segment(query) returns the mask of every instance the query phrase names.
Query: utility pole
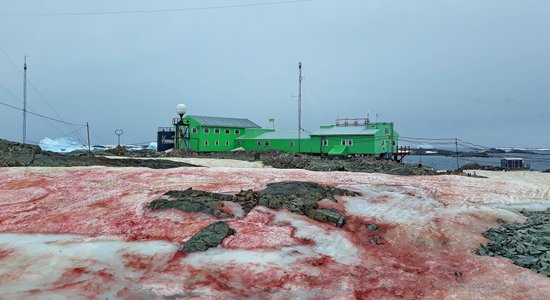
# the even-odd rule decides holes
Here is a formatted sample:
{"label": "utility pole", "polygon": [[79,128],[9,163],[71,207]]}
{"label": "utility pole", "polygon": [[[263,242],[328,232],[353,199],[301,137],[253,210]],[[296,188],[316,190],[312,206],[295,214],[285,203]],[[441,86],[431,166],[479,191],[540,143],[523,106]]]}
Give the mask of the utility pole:
{"label": "utility pole", "polygon": [[27,70],[26,55],[24,58],[24,72],[23,91],[23,144],[26,144],[26,125],[27,105]]}
{"label": "utility pole", "polygon": [[86,124],[87,129],[87,133],[88,149],[88,153],[91,154],[90,136],[89,125],[88,121]]}
{"label": "utility pole", "polygon": [[302,129],[301,124],[301,110],[302,86],[302,79],[303,81],[302,72],[302,64],[303,63],[299,62],[299,85],[298,104],[298,152],[301,153],[301,133]]}
{"label": "utility pole", "polygon": [[458,172],[459,166],[458,150],[458,138],[455,138],[455,152],[456,158],[457,170]]}

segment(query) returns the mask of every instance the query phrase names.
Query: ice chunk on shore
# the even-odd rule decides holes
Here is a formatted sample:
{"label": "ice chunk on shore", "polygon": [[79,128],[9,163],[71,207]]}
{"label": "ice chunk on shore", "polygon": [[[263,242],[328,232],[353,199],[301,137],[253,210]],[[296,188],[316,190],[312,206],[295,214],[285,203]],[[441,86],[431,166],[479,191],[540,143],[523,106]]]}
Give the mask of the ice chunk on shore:
{"label": "ice chunk on shore", "polygon": [[39,146],[42,150],[60,153],[66,153],[79,150],[87,150],[86,147],[76,140],[72,138],[68,137],[64,137],[53,139],[46,137],[39,142]]}

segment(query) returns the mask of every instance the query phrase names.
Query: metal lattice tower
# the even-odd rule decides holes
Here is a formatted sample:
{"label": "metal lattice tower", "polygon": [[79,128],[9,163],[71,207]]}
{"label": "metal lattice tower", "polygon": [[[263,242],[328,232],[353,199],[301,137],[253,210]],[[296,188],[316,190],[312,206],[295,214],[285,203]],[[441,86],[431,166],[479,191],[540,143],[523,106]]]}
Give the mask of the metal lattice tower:
{"label": "metal lattice tower", "polygon": [[301,133],[302,129],[301,122],[301,113],[302,107],[301,108],[302,89],[302,79],[303,81],[302,72],[302,64],[303,63],[299,62],[299,85],[298,104],[298,152],[301,152]]}
{"label": "metal lattice tower", "polygon": [[27,105],[27,68],[26,57],[25,55],[24,61],[24,65],[23,92],[23,140],[23,144],[26,144],[26,125]]}

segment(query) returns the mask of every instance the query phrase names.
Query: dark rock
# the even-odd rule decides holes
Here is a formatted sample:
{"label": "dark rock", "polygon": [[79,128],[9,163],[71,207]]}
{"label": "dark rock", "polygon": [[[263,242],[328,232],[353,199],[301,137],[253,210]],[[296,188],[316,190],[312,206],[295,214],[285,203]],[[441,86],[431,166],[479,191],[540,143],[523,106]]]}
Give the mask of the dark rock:
{"label": "dark rock", "polygon": [[374,245],[380,245],[382,244],[381,239],[381,237],[379,236],[370,236],[369,239],[369,243],[373,244]]}
{"label": "dark rock", "polygon": [[323,209],[312,209],[307,211],[306,212],[306,216],[307,216],[312,219],[325,223],[333,223],[338,227],[343,227],[345,223],[347,220],[347,218],[338,212],[333,210]]}
{"label": "dark rock", "polygon": [[116,156],[125,156],[127,155],[129,151],[125,148],[119,145],[115,147],[116,148],[106,150],[107,153],[112,154]]}
{"label": "dark rock", "polygon": [[162,169],[182,167],[194,167],[195,165],[185,163],[166,160],[125,159],[109,159],[105,157],[98,157],[84,153],[60,154],[41,150],[38,146],[11,142],[0,139],[0,167],[38,166],[41,167],[62,167],[85,166],[133,167],[143,167],[157,169]]}
{"label": "dark rock", "polygon": [[249,213],[252,209],[258,205],[259,199],[258,194],[251,190],[247,190],[247,191],[242,190],[237,194],[235,196],[234,201],[240,204],[243,209],[246,213]]}
{"label": "dark rock", "polygon": [[368,230],[372,231],[376,231],[378,228],[379,227],[375,224],[368,224],[367,227]]}
{"label": "dark rock", "polygon": [[166,193],[160,198],[152,201],[147,207],[148,208],[154,210],[174,208],[186,212],[199,212],[214,215],[223,218],[233,218],[233,216],[223,212],[219,208],[223,206],[222,201],[234,201],[234,197],[227,195],[196,190],[189,189],[184,191],[171,191]]}
{"label": "dark rock", "polygon": [[268,184],[266,188],[259,194],[259,204],[274,209],[285,209],[298,214],[305,215],[308,210],[314,210],[318,208],[317,202],[324,199],[329,199],[334,200],[334,196],[355,196],[359,194],[351,191],[325,186],[311,182],[298,182],[288,181]]}
{"label": "dark rock", "polygon": [[170,191],[166,193],[158,199],[152,201],[147,207],[152,210],[169,209],[178,209],[185,212],[198,212],[205,213],[224,218],[232,218],[233,216],[223,212],[220,208],[224,206],[222,201],[228,201],[240,204],[244,211],[248,213],[255,207],[260,204],[273,209],[285,209],[295,213],[308,216],[310,218],[321,222],[332,223],[339,227],[343,227],[347,219],[345,216],[336,211],[327,209],[319,209],[317,202],[320,200],[327,199],[335,200],[334,196],[354,196],[358,193],[342,189],[322,185],[310,182],[281,182],[270,184],[259,194],[251,190],[242,190],[235,196],[190,189],[183,191]]}
{"label": "dark rock", "polygon": [[480,255],[493,256],[502,256],[513,260],[515,264],[535,271],[550,277],[550,209],[546,209],[548,210],[535,212],[529,211],[521,211],[528,218],[524,224],[507,224],[497,228],[491,228],[482,235],[492,242],[486,245],[482,245],[477,249],[476,253]]}
{"label": "dark rock", "polygon": [[235,231],[230,228],[228,224],[222,221],[220,221],[209,225],[198,232],[194,235],[181,247],[179,251],[187,253],[195,252],[200,251],[205,251],[210,248],[218,246],[225,238],[235,233]]}

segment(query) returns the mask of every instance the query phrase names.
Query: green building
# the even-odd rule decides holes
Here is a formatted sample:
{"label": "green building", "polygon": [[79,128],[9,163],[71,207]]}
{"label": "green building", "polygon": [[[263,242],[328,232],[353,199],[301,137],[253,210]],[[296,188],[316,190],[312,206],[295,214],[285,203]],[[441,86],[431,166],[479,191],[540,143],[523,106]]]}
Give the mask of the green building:
{"label": "green building", "polygon": [[191,149],[198,152],[206,152],[229,151],[239,147],[235,142],[238,137],[244,134],[247,129],[258,129],[261,127],[248,119],[213,117],[188,115],[183,118],[183,124],[179,123],[175,123],[176,129],[176,144],[178,149]]}
{"label": "green building", "polygon": [[209,117],[199,116],[185,116],[182,122],[176,123],[176,144],[179,149],[190,149],[200,152],[228,151],[238,148],[249,150],[268,150],[272,149],[294,153],[306,153],[330,155],[389,155],[396,154],[398,147],[398,134],[394,129],[393,123],[370,123],[368,119],[353,119],[337,120],[336,125],[321,126],[318,130],[309,133],[303,132],[299,138],[298,133],[286,132],[279,132],[272,129],[264,129],[248,119]]}

